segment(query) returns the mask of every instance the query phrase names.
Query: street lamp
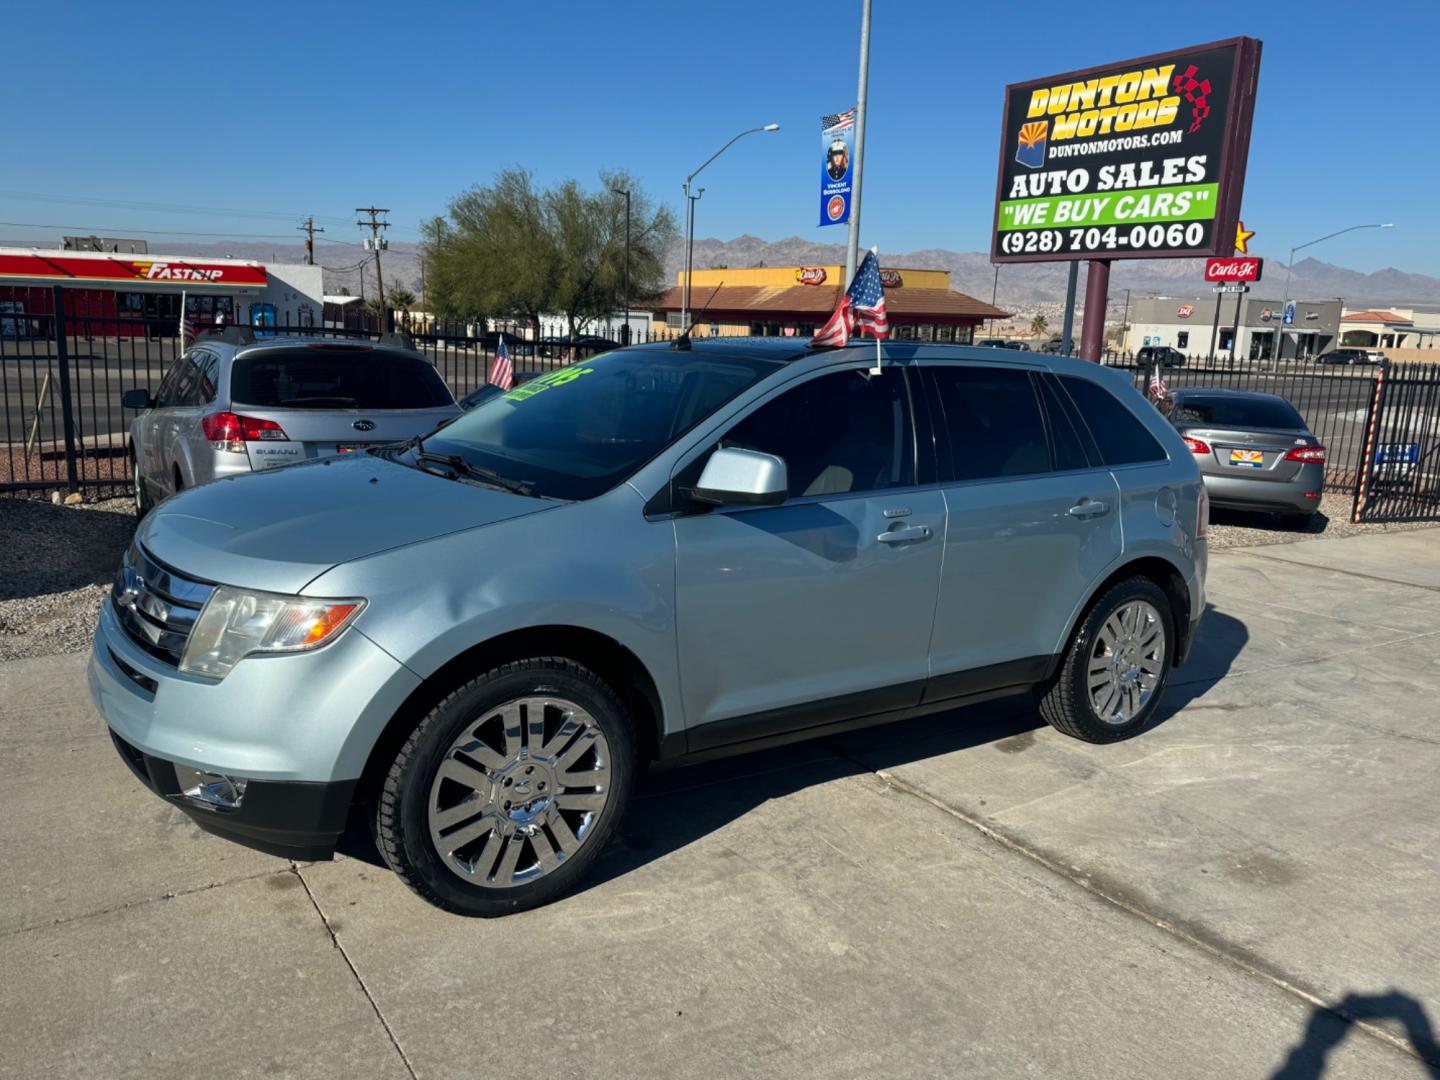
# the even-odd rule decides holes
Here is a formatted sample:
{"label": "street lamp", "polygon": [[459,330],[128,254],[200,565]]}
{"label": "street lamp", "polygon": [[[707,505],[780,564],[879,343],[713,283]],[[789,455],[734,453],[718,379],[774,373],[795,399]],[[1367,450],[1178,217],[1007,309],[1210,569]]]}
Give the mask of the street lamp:
{"label": "street lamp", "polygon": [[624,267],[624,321],[621,333],[621,344],[626,345],[630,343],[631,332],[630,327],[630,303],[629,299],[630,279],[631,206],[631,191],[615,188],[613,193],[624,195],[626,210],[625,244]]}
{"label": "street lamp", "polygon": [[685,254],[685,274],[682,291],[682,331],[689,328],[689,302],[693,255],[694,203],[701,195],[691,195],[692,182],[704,169],[737,141],[748,134],[779,131],[780,127],[779,123],[771,123],[763,126],[744,130],[732,138],[712,155],[686,178],[683,188],[687,203],[687,224]]}
{"label": "street lamp", "polygon": [[1278,361],[1283,350],[1283,318],[1289,299],[1288,293],[1291,281],[1295,252],[1346,233],[1369,228],[1391,229],[1394,223],[1371,223],[1351,226],[1326,235],[1311,241],[1292,247],[1287,264],[1287,275],[1282,297],[1281,312],[1281,325],[1276,328],[1276,337],[1275,360]]}

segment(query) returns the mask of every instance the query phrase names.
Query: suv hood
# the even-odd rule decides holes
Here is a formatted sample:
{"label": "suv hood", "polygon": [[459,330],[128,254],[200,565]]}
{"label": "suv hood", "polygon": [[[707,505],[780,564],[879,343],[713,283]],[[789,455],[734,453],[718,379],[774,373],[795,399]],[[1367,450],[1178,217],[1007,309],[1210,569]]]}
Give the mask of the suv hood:
{"label": "suv hood", "polygon": [[282,593],[298,593],[307,583],[334,566],[378,552],[552,508],[556,504],[440,477],[368,454],[357,453],[211,482],[165,500],[143,521],[136,536],[154,557],[188,577]]}

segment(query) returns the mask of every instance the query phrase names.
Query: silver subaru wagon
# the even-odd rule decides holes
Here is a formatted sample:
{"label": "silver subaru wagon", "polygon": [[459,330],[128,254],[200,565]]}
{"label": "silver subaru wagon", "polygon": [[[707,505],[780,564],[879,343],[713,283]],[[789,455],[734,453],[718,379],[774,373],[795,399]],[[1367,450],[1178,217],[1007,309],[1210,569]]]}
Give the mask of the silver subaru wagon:
{"label": "silver subaru wagon", "polygon": [[157,499],[210,480],[401,440],[432,430],[462,411],[433,365],[399,336],[370,342],[299,337],[255,338],[249,328],[232,328],[223,334],[206,334],[171,365],[154,396],[142,388],[125,392],[123,406],[141,411],[131,426],[129,442],[136,512],[143,517]]}
{"label": "silver subaru wagon", "polygon": [[327,858],[353,812],[367,817],[384,860],[420,896],[451,911],[490,916],[540,905],[572,887],[606,846],[645,763],[751,749],[1032,689],[1045,720],[1071,736],[1102,743],[1134,735],[1154,719],[1171,669],[1185,660],[1204,607],[1207,503],[1198,468],[1182,439],[1119,373],[1081,361],[1003,350],[888,342],[877,374],[873,346],[820,350],[790,339],[717,340],[621,349],[533,379],[421,439],[210,483],[162,502],[141,524],[101,614],[89,670],[90,689],[122,757],[144,784],[213,832],[284,855]]}

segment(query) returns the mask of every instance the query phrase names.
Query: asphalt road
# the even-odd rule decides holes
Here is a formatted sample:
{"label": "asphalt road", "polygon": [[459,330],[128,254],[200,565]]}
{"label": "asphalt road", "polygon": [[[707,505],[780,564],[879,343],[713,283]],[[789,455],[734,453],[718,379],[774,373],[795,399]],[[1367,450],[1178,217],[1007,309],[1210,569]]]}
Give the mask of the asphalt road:
{"label": "asphalt road", "polygon": [[379,865],[360,834],[334,863],[291,865],[205,835],[142,789],[122,765],[86,698],[80,656],[0,664],[0,812],[7,865],[0,887],[0,1077],[189,1077],[223,1064],[232,1076],[468,1077],[515,1071],[562,1078],[786,1077],[1372,1078],[1440,1076],[1434,1023],[1440,1009],[1440,821],[1436,821],[1440,533],[1425,531],[1215,553],[1196,655],[1171,683],[1159,726],[1122,745],[1090,747],[1045,728],[1020,698],[811,744],[650,776],[587,888],[547,908],[497,921],[469,921],[427,908]]}

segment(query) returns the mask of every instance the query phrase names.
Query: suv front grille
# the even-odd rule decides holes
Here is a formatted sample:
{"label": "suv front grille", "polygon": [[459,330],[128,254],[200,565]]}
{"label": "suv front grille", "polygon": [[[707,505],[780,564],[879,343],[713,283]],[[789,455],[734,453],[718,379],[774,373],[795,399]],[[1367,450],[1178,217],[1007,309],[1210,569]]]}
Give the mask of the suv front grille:
{"label": "suv front grille", "polygon": [[173,665],[178,665],[190,633],[201,610],[215,589],[214,585],[189,579],[153,559],[136,541],[130,546],[112,587],[112,600],[117,618],[131,639],[152,655]]}

